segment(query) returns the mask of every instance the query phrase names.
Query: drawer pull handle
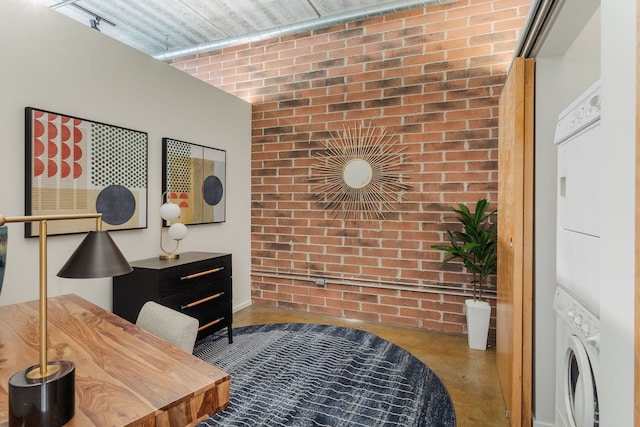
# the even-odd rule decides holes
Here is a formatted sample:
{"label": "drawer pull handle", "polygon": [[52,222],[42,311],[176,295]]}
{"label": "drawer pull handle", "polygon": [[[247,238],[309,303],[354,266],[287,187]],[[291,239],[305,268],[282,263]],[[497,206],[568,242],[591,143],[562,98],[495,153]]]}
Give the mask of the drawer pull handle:
{"label": "drawer pull handle", "polygon": [[204,325],[199,327],[197,331],[201,331],[205,329],[222,321],[225,318],[219,318],[215,320]]}
{"label": "drawer pull handle", "polygon": [[195,278],[214,273],[220,271],[224,269],[224,267],[220,267],[204,271],[181,277],[180,280],[187,280]]}
{"label": "drawer pull handle", "polygon": [[212,295],[209,296],[193,302],[181,306],[181,309],[191,308],[198,305],[214,299],[224,295],[224,292],[220,292],[220,293]]}

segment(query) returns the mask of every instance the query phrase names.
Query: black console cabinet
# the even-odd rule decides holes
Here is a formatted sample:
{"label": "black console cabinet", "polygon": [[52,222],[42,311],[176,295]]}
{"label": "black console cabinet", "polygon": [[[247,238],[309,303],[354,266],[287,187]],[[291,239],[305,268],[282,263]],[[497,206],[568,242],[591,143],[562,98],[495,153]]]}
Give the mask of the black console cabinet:
{"label": "black console cabinet", "polygon": [[232,259],[230,254],[198,252],[181,253],[178,259],[162,260],[158,257],[130,262],[134,272],[113,278],[113,312],[118,315],[134,323],[143,304],[151,300],[189,315],[197,319],[200,324],[197,340],[226,327],[228,331],[228,340],[232,343]]}

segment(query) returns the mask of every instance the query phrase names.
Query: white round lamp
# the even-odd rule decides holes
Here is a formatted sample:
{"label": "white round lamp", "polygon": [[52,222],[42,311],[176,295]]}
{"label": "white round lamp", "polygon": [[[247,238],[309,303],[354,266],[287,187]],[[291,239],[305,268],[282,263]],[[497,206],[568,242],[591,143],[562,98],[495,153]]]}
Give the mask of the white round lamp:
{"label": "white round lamp", "polygon": [[177,204],[170,202],[165,202],[160,208],[160,214],[163,219],[167,221],[172,221],[180,217],[180,208]]}
{"label": "white round lamp", "polygon": [[185,238],[187,234],[187,227],[182,223],[174,223],[169,227],[168,234],[173,240],[179,241]]}
{"label": "white round lamp", "polygon": [[[161,259],[175,259],[179,258],[179,254],[175,253],[178,248],[180,240],[184,239],[187,234],[187,227],[182,223],[176,222],[171,224],[168,230],[169,237],[176,242],[173,250],[169,251],[164,248],[163,241],[163,231],[162,229],[164,224],[161,224],[160,243],[160,247],[163,253],[158,257]],[[180,207],[171,201],[166,192],[164,192],[161,199],[164,203],[160,206],[160,214],[163,220],[169,222],[177,220],[180,216]],[[166,202],[163,201],[167,198]]]}

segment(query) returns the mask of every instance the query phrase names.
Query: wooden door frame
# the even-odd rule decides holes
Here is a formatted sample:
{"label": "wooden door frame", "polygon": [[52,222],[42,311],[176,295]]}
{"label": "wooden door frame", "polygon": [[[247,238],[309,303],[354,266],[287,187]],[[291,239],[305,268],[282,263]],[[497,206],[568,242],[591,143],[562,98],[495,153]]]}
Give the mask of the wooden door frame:
{"label": "wooden door frame", "polygon": [[526,62],[525,95],[525,129],[524,154],[523,245],[523,281],[522,348],[523,353],[522,368],[522,426],[532,426],[533,396],[533,355],[534,291],[534,221],[535,139],[534,135],[535,117],[535,60],[529,57]]}
{"label": "wooden door frame", "polygon": [[[635,302],[634,309],[635,313],[634,350],[634,426],[640,427],[640,328],[637,326],[640,325],[640,270],[638,266],[640,265],[640,142],[639,138],[640,132],[640,85],[636,84],[636,122],[635,137],[636,141],[635,177],[635,250],[634,274]],[[640,46],[640,0],[636,0],[636,81],[640,81]]]}
{"label": "wooden door frame", "polygon": [[[518,169],[512,174],[502,171],[499,175],[503,181],[499,183],[499,203],[513,203],[513,210],[500,211],[505,206],[498,206],[499,233],[510,233],[499,237],[499,248],[509,247],[507,261],[499,254],[498,263],[504,265],[498,267],[499,280],[514,280],[501,287],[499,283],[496,319],[503,322],[507,328],[497,330],[497,338],[504,340],[498,343],[497,365],[511,427],[532,426],[533,362],[533,297],[534,181],[534,107],[535,62],[532,58],[515,58],[507,78],[508,86],[514,89],[515,115],[512,119],[501,117],[501,125],[515,124],[515,140],[508,146],[510,153],[498,153],[513,158],[513,165]],[[500,304],[504,305],[505,317],[501,319]],[[504,114],[502,103],[509,100],[501,98],[500,114]],[[508,223],[501,227],[501,218]],[[505,164],[499,162],[500,167],[505,168]],[[503,137],[500,131],[499,139]],[[504,193],[510,191],[515,194]]]}

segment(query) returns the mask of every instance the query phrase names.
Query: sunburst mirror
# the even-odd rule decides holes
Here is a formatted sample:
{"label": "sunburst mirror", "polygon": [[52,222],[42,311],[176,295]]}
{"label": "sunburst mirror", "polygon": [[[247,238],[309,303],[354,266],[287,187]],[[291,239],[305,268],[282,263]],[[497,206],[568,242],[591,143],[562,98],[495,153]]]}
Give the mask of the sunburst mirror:
{"label": "sunburst mirror", "polygon": [[312,181],[317,183],[312,188],[315,197],[329,210],[337,215],[343,212],[346,218],[361,216],[367,219],[377,218],[384,219],[384,212],[393,211],[403,192],[409,188],[403,181],[400,169],[403,149],[397,146],[396,139],[386,133],[385,129],[368,126],[355,126],[351,128],[345,128],[342,133],[331,133],[330,138],[324,141],[326,149],[316,154],[318,160],[313,169]]}

